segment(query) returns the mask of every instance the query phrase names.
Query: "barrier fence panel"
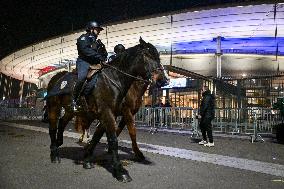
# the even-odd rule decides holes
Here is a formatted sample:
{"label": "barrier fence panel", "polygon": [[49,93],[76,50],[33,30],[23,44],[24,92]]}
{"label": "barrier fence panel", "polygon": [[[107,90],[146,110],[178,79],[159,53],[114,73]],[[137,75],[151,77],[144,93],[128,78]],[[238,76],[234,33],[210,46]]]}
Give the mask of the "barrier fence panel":
{"label": "barrier fence panel", "polygon": [[[244,134],[251,135],[255,138],[259,137],[259,134],[271,134],[273,126],[281,123],[281,118],[278,110],[273,110],[266,108],[245,108],[243,109],[215,109],[215,118],[212,122],[214,132],[218,132],[230,134]],[[136,125],[138,126],[147,128],[154,131],[162,129],[190,130],[194,134],[198,135],[199,126],[198,125],[198,120],[196,117],[198,114],[198,109],[194,109],[189,107],[157,107],[153,108],[149,107],[144,107],[139,110],[135,116]],[[41,120],[43,115],[42,109],[36,108],[16,108],[0,106],[0,120]],[[65,111],[61,111],[62,116]]]}
{"label": "barrier fence panel", "polygon": [[[212,122],[214,132],[217,132],[231,134],[245,134],[250,135],[267,134],[271,134],[273,125],[279,124],[281,121],[279,111],[266,108],[254,108],[232,109],[215,109],[215,118]],[[137,126],[141,126],[156,130],[165,128],[170,129],[190,130],[198,134],[197,131],[199,129],[198,124],[198,120],[195,118],[198,114],[198,109],[194,109],[187,107],[174,107],[167,108],[163,107],[155,108],[150,108],[146,107],[140,109],[135,118]]]}
{"label": "barrier fence panel", "polygon": [[135,116],[136,123],[138,126],[142,126],[147,127],[154,129],[192,129],[192,125],[194,116],[194,109],[185,107],[173,108],[169,107],[165,107],[151,108],[146,107],[144,108],[140,108],[140,109]]}
{"label": "barrier fence panel", "polygon": [[42,110],[37,108],[14,108],[0,107],[0,120],[41,120],[42,118]]}

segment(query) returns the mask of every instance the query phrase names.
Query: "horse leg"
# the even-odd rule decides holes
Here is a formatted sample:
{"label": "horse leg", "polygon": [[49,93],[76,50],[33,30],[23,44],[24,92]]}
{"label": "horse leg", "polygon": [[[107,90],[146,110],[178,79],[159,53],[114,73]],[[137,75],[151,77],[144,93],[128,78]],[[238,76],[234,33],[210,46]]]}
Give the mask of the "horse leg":
{"label": "horse leg", "polygon": [[117,126],[116,133],[117,137],[120,135],[126,124],[125,123],[124,117],[122,117],[121,121],[119,123],[118,128]]}
{"label": "horse leg", "polygon": [[63,143],[63,131],[64,133],[65,128],[68,123],[73,117],[73,116],[72,112],[70,112],[66,111],[63,117],[59,119],[58,129],[57,134],[57,147],[61,146]]}
{"label": "horse leg", "polygon": [[[118,127],[116,129],[116,136],[118,137],[124,128],[125,126],[125,122],[124,124],[123,117],[122,119],[119,123]],[[108,147],[107,146],[107,150],[110,155],[112,152],[110,148]]]}
{"label": "horse leg", "polygon": [[79,141],[80,143],[83,142],[84,137],[85,135],[85,131],[87,130],[83,129],[82,131],[82,135],[80,136]]}
{"label": "horse leg", "polygon": [[58,149],[56,140],[57,126],[58,120],[59,108],[54,107],[50,107],[49,110],[48,114],[49,116],[49,133],[51,141],[50,150],[51,150],[50,154],[51,162],[53,163],[60,162],[59,152]]}
{"label": "horse leg", "polygon": [[85,137],[89,138],[90,136],[90,128],[89,128],[85,130],[85,132],[87,136]]}
{"label": "horse leg", "polygon": [[124,121],[126,123],[128,130],[132,143],[132,148],[135,154],[136,158],[140,161],[146,160],[145,159],[145,157],[138,147],[136,139],[136,130],[134,117],[130,110],[128,110],[124,115],[122,121]]}
{"label": "horse leg", "polygon": [[102,137],[105,132],[105,127],[104,129],[100,123],[98,123],[98,126],[97,126],[94,134],[93,135],[92,140],[88,142],[86,146],[84,148],[85,151],[84,156],[84,160],[83,167],[87,169],[90,169],[94,167],[94,166],[92,162],[92,158],[93,152],[95,147]]}
{"label": "horse leg", "polygon": [[[121,121],[120,121],[118,126],[116,130],[116,136],[118,137],[121,133],[125,126],[124,118],[123,117]],[[107,148],[109,154],[113,153],[112,152],[110,148],[108,146],[108,150]]]}
{"label": "horse leg", "polygon": [[[81,134],[81,135],[79,139],[80,144],[82,142],[83,142],[85,134],[86,134],[86,129],[90,127],[91,123],[93,120],[94,119],[89,120],[87,116],[81,115],[77,115],[75,118],[75,127],[76,131],[80,132]],[[88,133],[87,134],[88,136]]]}
{"label": "horse leg", "polygon": [[102,124],[106,129],[107,138],[109,149],[110,149],[112,153],[113,173],[113,174],[118,181],[123,182],[129,182],[132,180],[128,173],[123,167],[119,159],[118,150],[118,142],[115,129],[116,123],[114,115],[112,114],[110,110],[105,110],[107,111],[102,112],[102,117],[101,115],[100,120]]}

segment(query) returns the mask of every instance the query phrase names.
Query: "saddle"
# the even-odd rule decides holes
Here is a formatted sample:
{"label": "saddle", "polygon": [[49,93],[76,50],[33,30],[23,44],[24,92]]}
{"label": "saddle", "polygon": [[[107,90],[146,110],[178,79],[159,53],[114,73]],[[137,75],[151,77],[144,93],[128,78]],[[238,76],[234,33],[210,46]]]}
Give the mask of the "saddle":
{"label": "saddle", "polygon": [[98,72],[98,71],[102,69],[102,65],[100,64],[94,64],[96,65],[91,65],[89,68],[89,70],[87,76],[87,80],[91,80],[92,76]]}

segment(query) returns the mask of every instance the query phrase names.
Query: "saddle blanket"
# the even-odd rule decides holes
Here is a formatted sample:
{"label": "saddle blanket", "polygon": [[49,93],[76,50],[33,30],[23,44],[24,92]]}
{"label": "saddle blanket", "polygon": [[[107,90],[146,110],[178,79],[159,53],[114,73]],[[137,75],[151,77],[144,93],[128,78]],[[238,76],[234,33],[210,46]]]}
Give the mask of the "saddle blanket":
{"label": "saddle blanket", "polygon": [[[46,98],[53,96],[66,95],[71,95],[73,92],[73,90],[77,80],[77,74],[70,72],[68,72],[59,79],[55,84],[47,93]],[[95,86],[97,79],[97,74],[95,74],[90,81],[87,82],[81,95],[86,95],[90,94],[90,93]]]}

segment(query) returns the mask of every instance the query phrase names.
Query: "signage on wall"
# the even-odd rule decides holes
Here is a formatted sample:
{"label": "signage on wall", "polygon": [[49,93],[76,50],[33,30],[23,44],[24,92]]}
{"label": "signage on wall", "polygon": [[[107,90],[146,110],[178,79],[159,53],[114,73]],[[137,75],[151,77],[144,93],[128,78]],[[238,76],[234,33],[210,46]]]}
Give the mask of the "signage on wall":
{"label": "signage on wall", "polygon": [[177,78],[173,79],[170,79],[170,80],[169,84],[161,88],[177,88],[186,87],[187,85],[186,86],[187,82],[187,78]]}
{"label": "signage on wall", "polygon": [[170,80],[169,84],[161,88],[164,89],[181,88],[197,88],[198,86],[198,81],[194,79],[186,78],[173,78],[175,79],[170,79]]}

